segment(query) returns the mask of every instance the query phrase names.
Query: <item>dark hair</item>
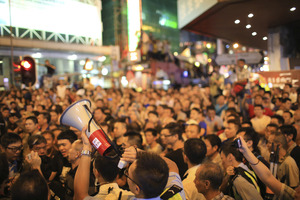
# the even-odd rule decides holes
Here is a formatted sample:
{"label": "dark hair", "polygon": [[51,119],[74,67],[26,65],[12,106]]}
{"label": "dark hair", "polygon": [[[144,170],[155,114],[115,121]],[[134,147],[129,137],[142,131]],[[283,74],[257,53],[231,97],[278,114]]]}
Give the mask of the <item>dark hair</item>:
{"label": "dark hair", "polygon": [[282,101],[282,103],[286,103],[287,101],[291,101],[291,99],[289,98],[284,98]]}
{"label": "dark hair", "polygon": [[277,131],[279,127],[277,127],[279,126],[273,123],[268,124],[266,127],[272,127],[276,128],[276,132]]}
{"label": "dark hair", "polygon": [[221,184],[222,184],[223,178],[223,173],[221,168],[218,164],[210,162],[206,162],[200,165],[202,170],[201,170],[198,177],[195,177],[202,180],[206,180],[210,181],[210,185],[213,190],[218,190]]}
{"label": "dark hair", "polygon": [[146,135],[146,132],[151,132],[151,133],[154,137],[157,136],[158,133],[156,129],[150,128],[146,129],[144,132]]}
{"label": "dark hair", "polygon": [[231,119],[227,121],[227,124],[231,124],[230,123],[234,124],[237,130],[240,128],[240,124],[239,120],[235,119]]}
{"label": "dark hair", "polygon": [[130,143],[131,146],[135,145],[138,147],[136,148],[143,149],[142,142],[143,144],[143,139],[140,133],[133,131],[127,131],[124,135],[124,137],[128,137],[128,138],[127,142]]}
{"label": "dark hair", "polygon": [[77,136],[74,132],[75,131],[69,130],[65,130],[63,131],[57,136],[57,140],[59,140],[66,139],[70,141],[70,143],[72,143],[79,138]]}
{"label": "dark hair", "polygon": [[246,120],[241,123],[243,124],[247,124],[251,126],[252,128],[252,122],[248,120]]}
{"label": "dark hair", "polygon": [[2,147],[6,148],[7,147],[11,144],[18,142],[22,142],[22,141],[21,137],[17,134],[13,133],[8,133],[4,134],[1,138],[1,143]]}
{"label": "dark hair", "polygon": [[185,141],[184,146],[184,154],[188,157],[189,161],[193,164],[201,164],[204,159],[207,151],[205,143],[201,140],[203,139],[194,138],[192,138]]}
{"label": "dark hair", "polygon": [[166,106],[165,105],[164,110],[170,110],[171,114],[173,114],[174,116],[175,112],[174,109],[172,107]]}
{"label": "dark hair", "polygon": [[245,63],[246,63],[245,59],[241,59],[243,58],[237,60]]}
{"label": "dark hair", "polygon": [[136,167],[133,174],[134,179],[141,188],[143,192],[144,196],[144,198],[153,198],[158,196],[163,192],[168,180],[169,174],[169,169],[165,161],[158,155],[153,153],[143,152],[139,152],[137,156],[136,165]]}
{"label": "dark hair", "polygon": [[292,140],[295,141],[296,141],[297,133],[297,131],[295,127],[291,125],[284,125],[280,127],[279,126],[279,130],[280,130],[282,134],[289,136],[289,135],[293,135],[293,136]]}
{"label": "dark hair", "polygon": [[172,122],[168,124],[161,129],[168,129],[171,135],[178,135],[178,139],[181,140],[182,140],[182,133],[184,132],[182,126],[181,126],[178,124],[174,122]]}
{"label": "dark hair", "polygon": [[41,135],[33,135],[29,137],[27,142],[29,146],[30,150],[31,149],[35,146],[33,145],[38,145],[43,143],[47,144],[47,142],[45,138]]}
{"label": "dark hair", "polygon": [[280,115],[274,114],[276,115],[271,116],[271,120],[273,118],[277,119],[279,124],[284,124],[284,118]]}
{"label": "dark hair", "polygon": [[259,137],[258,133],[251,127],[243,127],[238,130],[237,134],[241,132],[245,132],[245,133],[244,137],[245,141],[251,140],[253,142],[252,146],[255,152],[258,152],[256,153],[260,154],[260,151],[258,147],[257,146],[260,138]]}
{"label": "dark hair", "polygon": [[43,176],[37,171],[39,170],[33,170],[21,174],[20,176],[12,186],[11,191],[11,199],[14,200],[47,200],[48,198],[48,193],[49,191],[47,183]]}
{"label": "dark hair", "polygon": [[215,107],[212,105],[207,107],[207,111],[212,110],[216,111],[215,110]]}
{"label": "dark hair", "polygon": [[27,120],[32,120],[34,124],[37,124],[38,122],[37,118],[34,116],[30,116],[25,119]]}
{"label": "dark hair", "polygon": [[290,83],[285,83],[285,86],[290,86],[288,87],[292,88],[292,84]]}
{"label": "dark hair", "polygon": [[149,114],[153,114],[157,116],[158,118],[158,113],[155,111],[152,111],[148,112],[148,117],[149,115]]}
{"label": "dark hair", "polygon": [[203,138],[206,139],[210,142],[210,143],[212,147],[217,146],[219,151],[220,148],[222,143],[220,138],[216,135],[214,134],[209,134],[211,135],[207,135]]}
{"label": "dark hair", "polygon": [[98,154],[95,159],[95,169],[100,173],[104,180],[108,182],[112,182],[116,179],[117,175],[119,172],[119,168],[117,167],[118,161],[119,160],[115,159],[107,158],[99,154]]}
{"label": "dark hair", "polygon": [[263,104],[256,104],[255,103],[254,108],[256,107],[260,107],[263,111],[264,107],[261,105]]}
{"label": "dark hair", "polygon": [[51,117],[49,113],[47,112],[42,112],[39,114],[44,116],[42,117],[47,119],[47,124],[49,124],[51,120]]}
{"label": "dark hair", "polygon": [[202,111],[198,108],[192,108],[191,111],[193,110],[199,113],[200,114],[202,114]]}
{"label": "dark hair", "polygon": [[226,143],[225,145],[224,143],[220,150],[220,154],[222,151],[224,155],[225,153],[226,158],[229,154],[231,154],[235,157],[236,161],[241,162],[243,161],[243,156],[239,150],[233,146],[232,145],[231,143]]}
{"label": "dark hair", "polygon": [[283,149],[287,150],[288,148],[288,146],[286,138],[283,133],[277,132],[273,133],[275,132],[273,132],[270,134],[275,136],[274,139],[274,143],[277,142],[275,143],[279,143],[281,144]]}

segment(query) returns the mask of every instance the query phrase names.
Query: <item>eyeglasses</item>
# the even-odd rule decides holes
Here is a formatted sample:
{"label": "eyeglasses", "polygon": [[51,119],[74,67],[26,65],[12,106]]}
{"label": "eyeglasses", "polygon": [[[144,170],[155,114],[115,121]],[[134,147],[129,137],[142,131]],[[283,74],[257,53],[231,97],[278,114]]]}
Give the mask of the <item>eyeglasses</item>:
{"label": "eyeglasses", "polygon": [[125,168],[124,175],[134,183],[141,189],[142,188],[138,185],[140,184],[135,183],[137,182],[135,181],[131,178],[129,177],[128,168],[126,170]]}
{"label": "eyeglasses", "polygon": [[23,146],[22,145],[18,147],[5,147],[8,149],[14,152],[21,151],[23,150]]}

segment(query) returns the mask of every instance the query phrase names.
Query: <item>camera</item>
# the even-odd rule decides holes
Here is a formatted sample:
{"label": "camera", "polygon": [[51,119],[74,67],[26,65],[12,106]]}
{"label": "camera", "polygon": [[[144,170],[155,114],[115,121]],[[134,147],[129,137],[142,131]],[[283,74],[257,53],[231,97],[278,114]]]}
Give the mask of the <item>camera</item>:
{"label": "camera", "polygon": [[241,148],[242,147],[241,140],[239,138],[235,139],[232,143],[232,147],[233,146],[236,148]]}

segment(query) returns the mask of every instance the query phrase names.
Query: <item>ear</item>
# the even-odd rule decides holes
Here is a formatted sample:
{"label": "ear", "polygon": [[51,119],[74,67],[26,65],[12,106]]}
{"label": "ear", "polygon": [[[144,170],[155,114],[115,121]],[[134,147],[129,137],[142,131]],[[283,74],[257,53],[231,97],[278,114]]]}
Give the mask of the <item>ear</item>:
{"label": "ear", "polygon": [[210,181],[209,180],[205,180],[205,188],[208,190],[210,187]]}
{"label": "ear", "polygon": [[216,145],[212,147],[213,151],[216,152],[218,148],[218,146]]}
{"label": "ear", "polygon": [[247,146],[249,147],[253,145],[253,141],[252,140],[248,140],[250,141],[247,141]]}

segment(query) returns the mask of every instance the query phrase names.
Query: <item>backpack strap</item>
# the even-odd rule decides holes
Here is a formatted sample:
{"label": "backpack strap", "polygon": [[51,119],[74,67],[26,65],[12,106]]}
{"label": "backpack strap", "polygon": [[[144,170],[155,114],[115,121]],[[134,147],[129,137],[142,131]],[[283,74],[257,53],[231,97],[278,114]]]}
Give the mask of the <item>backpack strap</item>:
{"label": "backpack strap", "polygon": [[172,198],[174,200],[180,200],[182,199],[180,195],[179,196],[179,192],[180,192],[184,189],[179,186],[174,184],[175,185],[173,185],[169,188],[166,189],[160,196],[161,199],[163,200],[167,200]]}

